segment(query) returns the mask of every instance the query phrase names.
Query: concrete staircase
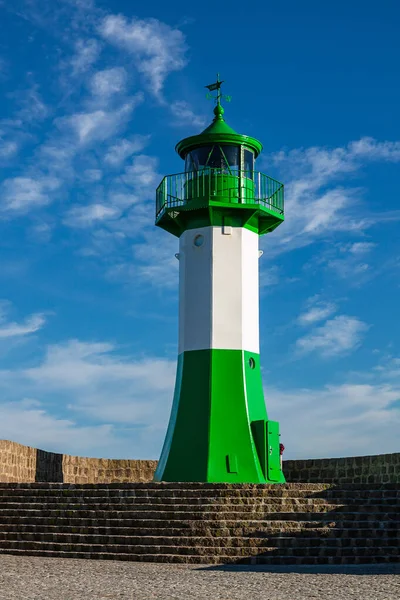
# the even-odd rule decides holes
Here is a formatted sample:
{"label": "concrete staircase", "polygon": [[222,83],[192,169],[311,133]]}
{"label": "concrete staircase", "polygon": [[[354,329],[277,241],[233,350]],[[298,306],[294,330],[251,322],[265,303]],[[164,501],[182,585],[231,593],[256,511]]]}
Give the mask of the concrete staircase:
{"label": "concrete staircase", "polygon": [[180,563],[214,564],[223,563],[250,564],[344,564],[399,562],[400,484],[292,484],[274,485],[175,483],[85,484],[38,483],[26,484],[0,483],[0,553],[81,558]]}

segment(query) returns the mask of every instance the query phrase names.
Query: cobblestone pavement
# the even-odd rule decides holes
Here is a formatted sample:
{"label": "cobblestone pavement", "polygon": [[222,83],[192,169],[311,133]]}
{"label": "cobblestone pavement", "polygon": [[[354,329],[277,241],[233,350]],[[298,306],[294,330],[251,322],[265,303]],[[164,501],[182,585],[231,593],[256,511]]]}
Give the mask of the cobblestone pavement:
{"label": "cobblestone pavement", "polygon": [[0,600],[153,600],[193,600],[307,600],[317,598],[321,600],[329,599],[346,600],[400,600],[400,565],[381,565],[338,567],[284,567],[242,566],[210,567],[191,565],[170,565],[162,564],[11,556],[0,554]]}

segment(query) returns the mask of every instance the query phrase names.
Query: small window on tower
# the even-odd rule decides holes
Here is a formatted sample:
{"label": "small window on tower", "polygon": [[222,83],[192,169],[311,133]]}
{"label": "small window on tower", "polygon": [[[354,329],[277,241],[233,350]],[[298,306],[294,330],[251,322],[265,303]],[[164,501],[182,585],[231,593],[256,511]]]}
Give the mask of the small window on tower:
{"label": "small window on tower", "polygon": [[246,149],[244,149],[243,157],[244,161],[243,168],[244,172],[244,176],[248,178],[253,179],[254,161],[254,154],[250,151]]}
{"label": "small window on tower", "polygon": [[239,171],[240,151],[240,147],[238,146],[225,145],[220,147],[223,153],[231,173]]}
{"label": "small window on tower", "polygon": [[188,173],[193,171],[194,170],[193,159],[191,153],[188,153],[185,158],[185,172]]}
{"label": "small window on tower", "polygon": [[204,167],[208,165],[208,160],[212,152],[213,148],[212,146],[205,146],[192,150],[190,154],[192,162],[191,165],[193,170],[195,171],[203,169]]}
{"label": "small window on tower", "polygon": [[199,234],[194,237],[194,241],[193,242],[196,247],[200,247],[203,245],[204,241],[204,236],[200,234]]}
{"label": "small window on tower", "polygon": [[221,169],[224,171],[228,171],[228,165],[224,154],[219,146],[214,146],[207,163],[207,166],[214,169]]}

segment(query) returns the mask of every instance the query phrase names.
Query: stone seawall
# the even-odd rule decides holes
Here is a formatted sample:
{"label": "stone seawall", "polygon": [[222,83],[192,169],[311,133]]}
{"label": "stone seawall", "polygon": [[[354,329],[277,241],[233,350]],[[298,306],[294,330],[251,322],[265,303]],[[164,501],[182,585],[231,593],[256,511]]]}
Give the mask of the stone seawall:
{"label": "stone seawall", "polygon": [[158,461],[150,460],[120,460],[89,458],[52,453],[4,440],[0,440],[0,482],[11,483],[53,482],[74,483],[108,483],[131,482],[150,482],[152,478]]}
{"label": "stone seawall", "polygon": [[400,453],[377,455],[339,458],[300,460],[292,460],[284,461],[283,466],[284,473],[288,482],[293,482],[318,483],[322,482],[331,483],[400,483]]}
{"label": "stone seawall", "polygon": [[[90,483],[151,482],[157,465],[156,460],[126,460],[89,458],[52,453],[4,440],[0,440],[0,482],[9,483],[55,482],[83,484]],[[400,453],[369,456],[324,459],[292,460],[284,461],[283,468],[287,482],[321,483],[400,483]]]}

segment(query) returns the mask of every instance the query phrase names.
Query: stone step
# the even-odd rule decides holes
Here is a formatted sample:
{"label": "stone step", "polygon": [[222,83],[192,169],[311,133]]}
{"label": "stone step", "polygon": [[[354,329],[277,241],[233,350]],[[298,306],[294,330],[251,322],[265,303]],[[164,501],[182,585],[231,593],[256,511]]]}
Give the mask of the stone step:
{"label": "stone step", "polygon": [[371,490],[367,489],[349,490],[338,488],[330,488],[323,490],[289,489],[282,489],[279,484],[275,488],[233,489],[202,489],[190,490],[152,489],[76,488],[9,488],[0,488],[0,497],[4,501],[9,497],[17,497],[28,501],[35,496],[50,498],[73,497],[80,498],[84,497],[91,498],[110,498],[133,497],[138,499],[157,498],[164,498],[174,500],[179,498],[197,501],[206,501],[210,499],[219,498],[223,501],[245,498],[319,498],[342,498],[350,500],[354,498],[366,499],[395,498],[400,499],[400,489],[389,489]]}
{"label": "stone step", "polygon": [[101,484],[97,483],[85,484],[56,483],[48,482],[20,483],[4,483],[0,482],[0,489],[22,489],[33,490],[37,489],[54,490],[66,490],[70,489],[79,490],[87,490],[92,489],[103,490],[143,490],[147,491],[156,490],[173,490],[180,491],[184,490],[191,491],[197,490],[202,491],[209,490],[213,491],[222,490],[227,490],[231,491],[236,490],[242,491],[263,490],[307,490],[312,492],[323,491],[329,489],[370,491],[381,490],[400,490],[400,483],[350,483],[346,484],[324,483],[296,483],[274,484],[207,483],[197,482],[163,482],[157,483],[153,482],[107,483]]}
{"label": "stone step", "polygon": [[117,554],[105,552],[97,552],[93,553],[87,552],[41,550],[31,550],[9,549],[5,550],[0,548],[0,554],[25,555],[47,557],[69,558],[80,559],[114,560],[140,562],[167,563],[202,565],[235,564],[268,565],[315,565],[328,564],[339,565],[390,563],[400,562],[399,557],[383,555],[363,556],[345,555],[324,557],[314,556],[255,556],[247,557],[222,555],[213,557],[185,555],[184,556],[163,554],[143,554],[123,553]]}
{"label": "stone step", "polygon": [[160,554],[186,556],[184,555],[202,556],[208,559],[214,556],[226,556],[245,557],[271,553],[278,557],[295,556],[313,556],[318,557],[341,556],[356,556],[360,558],[367,556],[373,557],[377,555],[398,558],[398,546],[392,546],[382,545],[377,548],[373,546],[340,547],[332,546],[321,547],[315,546],[294,547],[290,545],[286,547],[271,546],[267,548],[248,547],[184,546],[162,545],[158,546],[138,545],[87,544],[83,543],[76,544],[34,541],[20,541],[14,540],[10,541],[0,540],[0,550],[24,550],[28,551],[35,550],[68,551],[80,553],[98,553],[106,552],[110,554],[128,553],[135,555],[151,553],[155,557]]}
{"label": "stone step", "polygon": [[[396,513],[300,513],[291,512],[289,513],[271,513],[265,518],[256,518],[249,514],[245,519],[241,515],[237,516],[233,513],[223,514],[203,514],[199,519],[194,515],[183,518],[178,514],[168,519],[169,527],[191,527],[195,525],[211,525],[215,527],[246,527],[255,523],[259,525],[273,521],[318,521],[322,523],[335,523],[338,527],[349,522],[353,527],[372,527],[372,523],[392,522],[398,527],[400,520],[400,515]],[[41,512],[36,510],[33,514],[29,515],[25,512],[22,516],[19,511],[15,511],[9,516],[0,513],[0,526],[7,523],[26,524],[69,525],[73,526],[110,525],[117,523],[122,523],[126,526],[135,527],[165,527],[165,519],[157,513],[153,517],[146,513],[146,518],[131,518],[124,514],[122,518],[114,512],[102,511],[96,513],[88,511],[90,516],[74,512],[63,516],[55,515],[50,517],[46,514],[36,514]]]}
{"label": "stone step", "polygon": [[0,545],[7,542],[38,542],[80,546],[81,544],[109,546],[124,546],[139,547],[150,546],[154,547],[169,546],[174,546],[177,550],[182,547],[227,548],[268,548],[329,547],[345,548],[354,547],[399,547],[400,536],[383,538],[350,537],[346,538],[335,536],[295,536],[291,535],[249,536],[221,536],[217,537],[197,536],[149,536],[115,535],[51,533],[0,532]]}
{"label": "stone step", "polygon": [[44,499],[28,503],[8,502],[4,503],[0,502],[0,511],[17,509],[26,511],[45,507],[49,510],[108,510],[148,512],[146,511],[159,511],[168,512],[172,511],[191,512],[220,511],[251,512],[255,510],[263,510],[275,512],[286,508],[285,512],[311,509],[316,512],[322,512],[326,510],[356,509],[357,511],[370,510],[396,512],[400,506],[400,502],[395,501],[390,503],[376,502],[372,504],[356,503],[351,504],[340,502],[333,503],[322,499],[316,501],[307,499],[273,499],[259,502],[243,503],[214,502],[203,504],[187,504],[181,503],[179,498],[172,504],[158,503],[137,503],[128,499],[121,502],[110,502],[108,498],[99,503],[82,501],[74,502],[66,499],[62,502],[52,502],[48,503]]}
{"label": "stone step", "polygon": [[[229,531],[231,535],[242,535],[244,531],[271,530],[271,531],[288,529],[302,530],[328,528],[335,528],[335,530],[351,530],[370,529],[378,531],[399,530],[399,521],[382,520],[373,520],[357,521],[353,519],[344,521],[326,520],[305,520],[301,521],[287,520],[270,520],[251,520],[239,521],[235,520],[219,521],[212,520],[168,521],[168,529],[182,532],[187,531],[207,531],[211,535],[218,535],[218,530]],[[32,527],[38,531],[46,527],[60,527],[92,529],[107,528],[117,528],[133,530],[138,529],[142,531],[159,531],[166,528],[166,524],[162,521],[155,521],[146,519],[136,520],[102,519],[77,519],[63,518],[57,519],[37,518],[32,521],[24,517],[7,518],[6,522],[1,524],[1,530],[18,530],[27,527]]]}
{"label": "stone step", "polygon": [[[39,517],[57,518],[64,517],[87,518],[105,518],[110,517],[122,519],[141,519],[139,518],[170,520],[180,519],[184,520],[207,519],[211,520],[244,519],[251,517],[269,515],[273,518],[285,519],[289,518],[298,519],[302,514],[319,516],[319,518],[333,518],[337,515],[347,518],[343,515],[353,514],[356,520],[367,519],[372,515],[390,515],[390,519],[400,519],[398,506],[392,505],[383,506],[375,505],[371,507],[357,506],[357,511],[353,511],[355,507],[325,504],[321,505],[295,505],[288,507],[282,507],[275,505],[246,506],[226,505],[207,507],[187,507],[180,505],[169,506],[163,505],[143,508],[135,506],[127,506],[121,505],[117,507],[106,504],[85,506],[69,504],[63,507],[44,506],[40,503],[37,508],[27,508],[23,510],[17,506],[13,508],[1,508],[0,513],[0,523],[5,517],[12,516]],[[309,520],[308,517],[301,520]]]}
{"label": "stone step", "polygon": [[[305,506],[341,506],[348,505],[348,503],[333,503],[321,498],[313,499],[302,498],[298,499],[276,498],[243,498],[232,502],[227,498],[225,502],[218,499],[211,499],[207,502],[203,500],[197,500],[193,502],[184,501],[180,498],[171,499],[159,498],[145,499],[138,502],[136,498],[101,498],[96,500],[91,498],[35,498],[28,502],[19,502],[16,498],[11,498],[6,501],[0,497],[0,509],[16,508],[20,507],[25,510],[27,506],[34,508],[46,505],[56,508],[69,507],[76,509],[80,507],[103,507],[122,510],[136,508],[143,511],[155,509],[171,510],[171,506],[196,511],[207,509],[222,508],[226,510],[232,508],[250,510],[255,507],[274,506],[280,507]],[[374,505],[380,506],[393,505],[397,507],[400,503],[394,499],[389,502],[375,501]]]}
{"label": "stone step", "polygon": [[0,493],[0,508],[41,504],[63,505],[94,505],[99,504],[134,506],[146,508],[150,506],[169,505],[182,505],[190,507],[217,505],[229,505],[252,506],[270,504],[281,506],[304,505],[361,505],[365,506],[378,505],[382,506],[393,505],[400,506],[400,497],[391,496],[362,498],[353,496],[348,498],[339,497],[276,497],[268,495],[247,497],[241,496],[232,497],[228,496],[224,497],[171,497],[161,496],[157,497],[115,496],[58,495],[44,496],[18,496],[14,495],[4,496]]}
{"label": "stone step", "polygon": [[319,537],[324,536],[350,538],[358,537],[373,538],[392,538],[400,535],[399,526],[392,522],[384,523],[384,528],[380,527],[382,523],[378,523],[375,528],[365,528],[325,526],[321,523],[307,522],[279,522],[277,527],[272,521],[268,526],[260,527],[205,527],[201,524],[188,528],[175,528],[165,527],[153,528],[116,526],[106,527],[91,526],[93,527],[54,525],[22,525],[18,523],[2,525],[0,530],[4,533],[33,534],[50,534],[59,533],[71,535],[76,534],[91,535],[144,537],[148,536],[163,537],[190,537],[194,536],[221,537],[263,537],[272,535],[283,534],[310,537]]}
{"label": "stone step", "polygon": [[133,499],[124,499],[116,501],[107,499],[101,502],[94,502],[76,499],[72,500],[61,499],[57,501],[51,501],[35,499],[34,501],[21,503],[17,502],[0,502],[0,513],[17,510],[23,512],[32,510],[69,511],[95,511],[102,510],[143,514],[147,512],[169,512],[173,511],[188,512],[195,514],[202,514],[206,512],[236,512],[245,514],[255,512],[294,512],[305,511],[309,512],[348,511],[366,512],[370,511],[381,512],[397,512],[400,508],[400,503],[395,500],[370,503],[363,503],[355,502],[349,503],[337,502],[333,503],[322,499],[317,500],[297,499],[284,500],[280,499],[271,499],[258,501],[230,502],[220,502],[216,500],[212,502],[187,504],[177,500],[167,504],[159,502],[138,503]]}
{"label": "stone step", "polygon": [[399,561],[400,497],[400,484],[337,485],[331,484],[285,484],[281,485],[176,483],[87,484],[35,483],[31,484],[0,484],[0,553],[142,561],[211,564],[231,563],[242,564],[350,564]]}

